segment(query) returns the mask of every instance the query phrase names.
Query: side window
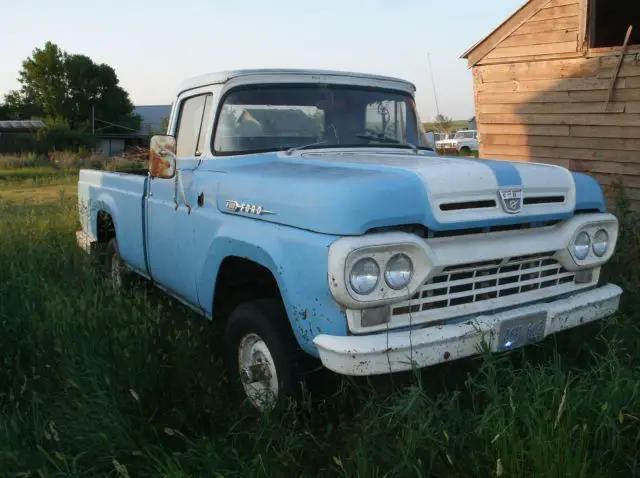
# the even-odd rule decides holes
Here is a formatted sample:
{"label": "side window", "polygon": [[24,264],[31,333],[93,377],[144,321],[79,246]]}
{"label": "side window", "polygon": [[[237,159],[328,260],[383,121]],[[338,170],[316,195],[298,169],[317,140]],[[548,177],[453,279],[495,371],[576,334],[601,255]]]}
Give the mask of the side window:
{"label": "side window", "polygon": [[205,133],[206,120],[210,115],[212,94],[204,94],[186,99],[182,103],[176,132],[177,148],[176,156],[183,157],[199,156],[203,153],[206,142]]}

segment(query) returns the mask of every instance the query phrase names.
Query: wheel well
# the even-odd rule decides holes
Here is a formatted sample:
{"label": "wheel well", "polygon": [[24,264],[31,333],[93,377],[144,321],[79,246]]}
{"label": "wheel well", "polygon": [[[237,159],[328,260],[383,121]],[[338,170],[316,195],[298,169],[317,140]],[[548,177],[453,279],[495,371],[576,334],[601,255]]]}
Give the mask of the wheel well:
{"label": "wheel well", "polygon": [[108,212],[104,211],[99,211],[97,218],[97,239],[99,243],[106,243],[112,238],[116,237],[115,226],[113,220],[111,216]]}
{"label": "wheel well", "polygon": [[250,260],[238,257],[232,256],[224,259],[220,267],[216,281],[213,305],[213,318],[226,320],[233,310],[241,303],[249,300],[270,298],[282,300],[278,285],[270,270]]}

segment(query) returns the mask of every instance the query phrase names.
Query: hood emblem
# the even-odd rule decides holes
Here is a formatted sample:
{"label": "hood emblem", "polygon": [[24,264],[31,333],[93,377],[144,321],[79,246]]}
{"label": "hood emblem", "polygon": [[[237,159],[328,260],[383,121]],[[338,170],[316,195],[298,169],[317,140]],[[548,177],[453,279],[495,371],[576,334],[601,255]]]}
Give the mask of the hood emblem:
{"label": "hood emblem", "polygon": [[509,214],[518,214],[522,211],[524,197],[522,189],[504,189],[499,191],[501,205],[504,211]]}
{"label": "hood emblem", "polygon": [[225,205],[226,210],[230,212],[237,213],[244,213],[256,215],[275,214],[275,213],[265,209],[260,205],[245,203],[240,203],[234,200],[226,200]]}

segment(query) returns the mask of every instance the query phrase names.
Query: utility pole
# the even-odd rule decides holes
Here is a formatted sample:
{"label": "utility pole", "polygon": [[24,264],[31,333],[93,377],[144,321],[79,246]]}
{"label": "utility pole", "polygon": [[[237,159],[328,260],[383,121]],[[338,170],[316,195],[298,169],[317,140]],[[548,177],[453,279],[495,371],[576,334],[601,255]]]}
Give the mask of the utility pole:
{"label": "utility pole", "polygon": [[436,117],[437,119],[440,115],[439,107],[438,102],[436,88],[430,59],[430,55],[431,54],[427,53],[429,67],[433,89],[436,108],[437,115]]}

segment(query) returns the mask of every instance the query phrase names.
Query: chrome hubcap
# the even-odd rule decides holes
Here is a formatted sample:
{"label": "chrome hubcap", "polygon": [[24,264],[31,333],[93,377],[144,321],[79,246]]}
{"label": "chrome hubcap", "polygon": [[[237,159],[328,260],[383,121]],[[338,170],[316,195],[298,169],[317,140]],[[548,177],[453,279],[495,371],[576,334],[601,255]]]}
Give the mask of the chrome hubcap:
{"label": "chrome hubcap", "polygon": [[278,380],[274,360],[266,344],[257,334],[252,333],[244,336],[240,342],[238,350],[238,364],[241,381],[245,394],[253,406],[260,410],[267,410],[271,409],[275,406],[278,396]]}

